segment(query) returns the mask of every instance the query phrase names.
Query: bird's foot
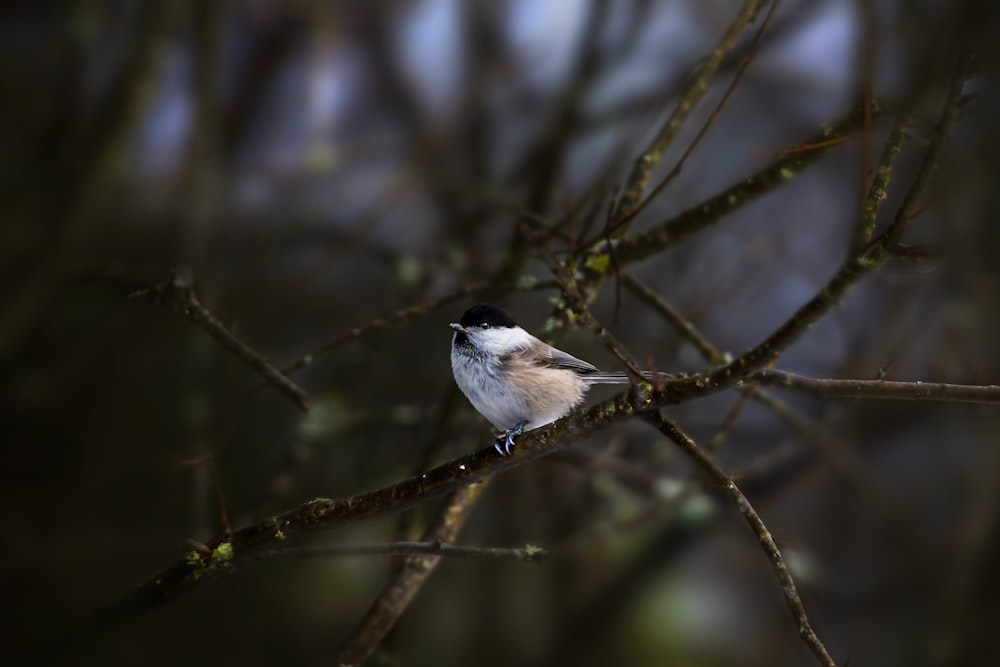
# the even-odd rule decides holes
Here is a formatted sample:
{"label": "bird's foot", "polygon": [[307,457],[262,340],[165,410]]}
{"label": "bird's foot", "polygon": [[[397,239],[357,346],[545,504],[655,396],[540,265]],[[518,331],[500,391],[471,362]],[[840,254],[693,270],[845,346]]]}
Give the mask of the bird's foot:
{"label": "bird's foot", "polygon": [[514,442],[514,438],[522,433],[524,428],[528,424],[528,420],[522,420],[506,431],[498,435],[494,443],[494,447],[498,453],[502,456],[510,455]]}

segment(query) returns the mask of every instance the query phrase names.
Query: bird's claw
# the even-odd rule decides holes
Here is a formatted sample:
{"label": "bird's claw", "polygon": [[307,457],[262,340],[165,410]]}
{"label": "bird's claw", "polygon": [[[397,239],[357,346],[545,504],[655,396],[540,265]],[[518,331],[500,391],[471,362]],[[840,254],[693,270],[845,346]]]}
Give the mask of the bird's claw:
{"label": "bird's claw", "polygon": [[494,447],[501,456],[507,456],[511,454],[511,449],[514,444],[514,438],[522,433],[524,428],[528,424],[527,420],[523,420],[514,426],[506,431],[498,435],[494,443]]}

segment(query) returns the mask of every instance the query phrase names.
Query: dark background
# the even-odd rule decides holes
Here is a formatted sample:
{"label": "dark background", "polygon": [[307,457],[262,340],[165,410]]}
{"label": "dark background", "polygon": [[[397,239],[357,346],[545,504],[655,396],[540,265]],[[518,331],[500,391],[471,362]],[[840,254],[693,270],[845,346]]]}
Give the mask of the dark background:
{"label": "dark background", "polygon": [[[2,644],[7,658],[75,664],[314,664],[336,653],[384,582],[393,561],[376,557],[277,562],[239,572],[158,608],[109,626],[93,625],[93,616],[201,541],[320,496],[338,497],[376,488],[489,444],[489,428],[452,386],[448,323],[481,298],[501,301],[530,331],[541,331],[557,289],[513,289],[552,276],[517,231],[524,210],[555,221],[577,206],[593,213],[592,237],[629,169],[739,6],[735,1],[509,2],[259,2],[10,3],[0,11],[0,276],[0,351]],[[812,665],[754,535],[676,448],[649,428],[632,422],[496,478],[461,535],[461,544],[549,547],[554,557],[541,564],[446,559],[402,618],[373,664]],[[979,67],[925,206],[904,241],[934,248],[931,260],[893,263],[863,283],[782,357],[780,368],[823,377],[876,378],[991,384],[1000,378],[998,303],[996,18],[991,2],[782,1],[738,87],[675,180],[643,211],[628,234],[651,228],[741,180],[859,104],[866,86],[913,117],[884,210],[890,216],[914,177],[958,53],[975,48]],[[988,665],[1000,660],[992,635],[1000,625],[1000,457],[997,410],[983,406],[813,399],[782,393],[821,429],[809,439],[755,401],[744,406],[716,452],[762,514],[789,561],[816,630],[841,665]],[[857,135],[813,167],[683,242],[625,269],[644,280],[722,349],[737,355],[766,337],[824,284],[842,262],[858,207],[864,140],[877,158],[891,118],[878,117],[869,136]],[[174,267],[188,268],[201,301],[241,338],[280,367],[401,308],[458,295],[445,304],[352,338],[293,376],[313,397],[308,417],[183,316],[134,293],[166,279]],[[639,358],[670,371],[700,371],[706,364],[663,320],[611,280],[599,293],[592,312]],[[317,543],[371,543],[417,534],[439,500],[398,516],[316,534]],[[654,183],[673,166],[723,95],[760,24],[750,27],[656,171]],[[666,411],[703,445],[712,440],[740,395],[731,391]],[[589,331],[578,327],[558,336],[559,346],[606,369],[621,367]],[[496,289],[460,296],[482,280]]]}

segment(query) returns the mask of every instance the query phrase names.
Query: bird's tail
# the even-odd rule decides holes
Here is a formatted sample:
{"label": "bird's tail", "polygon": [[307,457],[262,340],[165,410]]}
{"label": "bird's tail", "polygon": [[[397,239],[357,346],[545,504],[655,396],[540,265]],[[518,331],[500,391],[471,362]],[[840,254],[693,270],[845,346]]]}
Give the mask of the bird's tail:
{"label": "bird's tail", "polygon": [[[610,372],[598,371],[581,376],[589,384],[628,384],[632,382],[632,376],[624,372]],[[670,374],[662,372],[655,372],[644,371],[642,374],[644,379],[653,382],[658,382],[667,380],[672,377]]]}

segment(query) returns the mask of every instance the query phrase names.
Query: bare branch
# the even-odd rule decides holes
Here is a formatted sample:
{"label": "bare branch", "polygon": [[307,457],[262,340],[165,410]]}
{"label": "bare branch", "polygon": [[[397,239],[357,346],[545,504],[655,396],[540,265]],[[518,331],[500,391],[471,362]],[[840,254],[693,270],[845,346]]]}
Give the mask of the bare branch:
{"label": "bare branch", "polygon": [[[726,416],[721,427],[708,444],[710,451],[715,451],[750,397],[766,406],[815,445],[832,464],[837,471],[857,486],[875,506],[889,514],[909,543],[919,548],[925,547],[914,521],[901,504],[880,485],[862,460],[849,448],[843,446],[818,423],[770,393],[758,384],[747,383],[737,402]],[[717,363],[723,358],[720,351],[667,303],[648,287],[630,275],[626,274],[626,285],[656,312],[662,315],[683,336],[692,342],[706,360]]]}
{"label": "bare branch", "polygon": [[904,231],[908,228],[918,210],[947,146],[949,130],[957,117],[962,103],[962,91],[964,84],[972,74],[975,58],[970,52],[961,57],[956,65],[953,76],[923,162],[913,184],[899,208],[887,232],[888,243],[893,246],[898,244]]}
{"label": "bare branch", "polygon": [[[427,555],[418,552],[407,556],[378,596],[337,654],[335,662],[338,666],[360,665],[368,660],[422,587],[441,559],[441,555]],[[486,486],[486,482],[461,488],[454,493],[436,519],[425,531],[423,541],[440,544],[454,541]]]}
{"label": "bare branch", "polygon": [[867,398],[923,401],[1000,404],[1000,385],[965,385],[919,381],[904,382],[877,380],[821,379],[807,377],[779,370],[765,369],[749,374],[745,381],[754,383],[796,390],[824,397]]}
{"label": "bare branch", "polygon": [[695,347],[701,355],[708,363],[718,365],[726,362],[726,356],[697,330],[695,326],[647,285],[629,273],[625,273],[622,277],[625,286],[636,296],[654,311],[661,315],[674,329],[681,336]]}
{"label": "bare branch", "polygon": [[819,663],[825,667],[838,667],[811,626],[793,579],[779,549],[766,525],[728,473],[706,452],[698,447],[696,443],[673,423],[657,413],[650,413],[645,417],[649,422],[690,456],[698,466],[712,478],[735,504],[758,539],[781,585],[786,603],[797,625],[799,634]]}
{"label": "bare branch", "polygon": [[363,556],[392,556],[431,555],[470,559],[493,560],[508,560],[539,563],[549,558],[549,550],[531,545],[515,548],[485,547],[453,544],[436,540],[430,541],[402,541],[377,544],[355,544],[303,545],[262,551],[247,560],[249,562],[295,559],[318,559]]}
{"label": "bare branch", "polygon": [[860,492],[859,502],[880,512],[891,520],[891,525],[906,542],[908,548],[915,558],[928,555],[928,544],[919,524],[908,505],[896,495],[895,490],[885,485],[873,471],[867,461],[853,448],[833,435],[826,426],[793,407],[764,388],[757,385],[749,385],[757,389],[751,394],[755,400],[770,409],[818,449],[834,470]]}
{"label": "bare branch", "polygon": [[207,309],[201,304],[194,291],[191,276],[186,272],[177,272],[164,281],[151,288],[134,292],[132,296],[149,297],[179,313],[192,322],[203,329],[273,386],[293,401],[303,412],[308,412],[310,405],[310,398],[308,394],[283,373],[277,369],[262,355],[246,344],[231,332]]}
{"label": "bare branch", "polygon": [[489,282],[473,283],[443,297],[422,302],[399,310],[385,317],[377,318],[362,326],[356,327],[321,346],[283,369],[283,374],[290,375],[313,363],[316,359],[351,341],[371,333],[391,326],[470,296],[499,289],[518,290],[542,290],[557,287],[556,281],[537,281],[526,278],[515,285],[505,287]]}

